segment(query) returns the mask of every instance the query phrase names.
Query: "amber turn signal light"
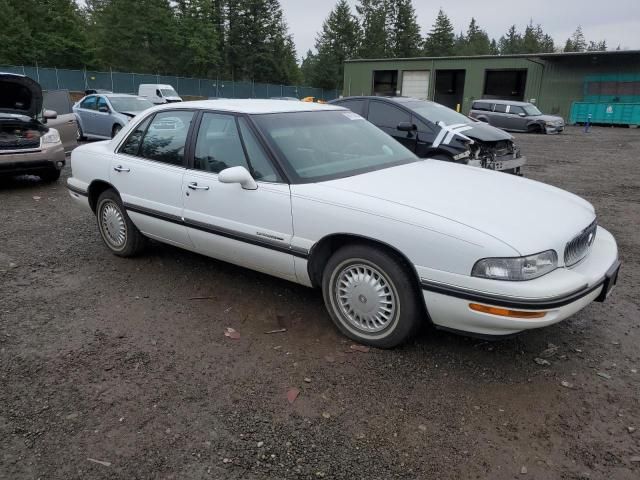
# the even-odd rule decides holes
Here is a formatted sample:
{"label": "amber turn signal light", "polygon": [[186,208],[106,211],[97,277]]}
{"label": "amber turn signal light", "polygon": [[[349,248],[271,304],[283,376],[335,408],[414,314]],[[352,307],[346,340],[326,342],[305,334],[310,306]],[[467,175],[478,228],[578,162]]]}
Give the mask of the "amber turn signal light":
{"label": "amber turn signal light", "polygon": [[541,318],[545,316],[546,312],[523,311],[513,310],[479,304],[471,303],[469,305],[470,309],[476,311],[504,317],[527,319]]}

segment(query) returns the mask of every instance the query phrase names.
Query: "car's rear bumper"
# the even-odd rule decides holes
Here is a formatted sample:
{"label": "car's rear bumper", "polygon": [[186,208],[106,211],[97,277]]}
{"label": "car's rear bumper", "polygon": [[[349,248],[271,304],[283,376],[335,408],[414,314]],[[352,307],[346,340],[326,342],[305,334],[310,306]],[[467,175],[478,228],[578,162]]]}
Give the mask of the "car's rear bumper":
{"label": "car's rear bumper", "polygon": [[[487,280],[489,287],[481,289],[430,280],[422,278],[423,295],[430,318],[436,327],[479,335],[498,336],[511,335],[525,330],[543,327],[559,322],[573,315],[594,301],[604,301],[616,283],[619,266],[617,246],[614,239],[606,230],[600,228],[589,256],[576,266],[569,269],[560,268],[550,274],[546,282],[544,277],[535,280],[522,282],[507,282]],[[501,309],[501,314],[486,313],[472,309],[471,305]],[[540,313],[540,318],[519,318],[505,315],[517,315],[523,313]],[[547,295],[535,295],[545,290]]]}
{"label": "car's rear bumper", "polygon": [[7,153],[0,152],[0,175],[12,175],[27,174],[31,172],[36,172],[49,169],[55,169],[59,170],[63,168],[65,164],[65,154],[63,144],[57,144],[52,146],[24,152],[14,151]]}

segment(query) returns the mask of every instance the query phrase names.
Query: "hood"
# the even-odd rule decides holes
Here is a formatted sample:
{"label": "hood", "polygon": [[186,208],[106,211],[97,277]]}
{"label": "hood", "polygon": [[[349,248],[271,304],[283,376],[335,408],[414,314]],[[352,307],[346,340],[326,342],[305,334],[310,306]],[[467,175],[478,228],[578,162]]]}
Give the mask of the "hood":
{"label": "hood", "polygon": [[37,82],[26,76],[8,73],[0,73],[0,113],[19,114],[34,119],[42,112],[43,101],[42,89]]}
{"label": "hood", "polygon": [[509,140],[513,140],[513,136],[503,130],[497,128],[480,121],[470,121],[468,125],[472,127],[472,129],[463,132],[464,135],[477,141],[484,142],[493,142]]}
{"label": "hood", "polygon": [[132,118],[139,114],[141,112],[137,111],[119,111],[116,113],[119,113],[127,116]]}
{"label": "hood", "polygon": [[395,204],[396,208],[414,209],[413,217],[417,220],[424,217],[418,213],[435,215],[469,227],[495,238],[508,245],[523,256],[554,248],[561,259],[566,243],[592,223],[596,215],[591,204],[577,196],[549,185],[504,173],[433,160],[425,160],[418,162],[341,179],[318,183],[326,190],[320,194],[329,199],[336,193],[331,191],[336,189],[371,198],[370,205],[375,204],[374,199]]}

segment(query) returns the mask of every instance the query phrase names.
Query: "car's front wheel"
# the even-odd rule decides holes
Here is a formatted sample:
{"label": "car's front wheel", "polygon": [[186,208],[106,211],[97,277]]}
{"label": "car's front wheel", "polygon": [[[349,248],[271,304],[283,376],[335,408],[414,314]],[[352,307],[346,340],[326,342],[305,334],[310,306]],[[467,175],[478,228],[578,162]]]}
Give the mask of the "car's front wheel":
{"label": "car's front wheel", "polygon": [[399,258],[383,249],[372,246],[356,244],[343,247],[332,256],[325,267],[322,285],[325,304],[333,321],[342,333],[358,342],[380,348],[392,348],[406,341],[416,332],[423,316],[423,310],[418,298],[412,277],[407,268]]}
{"label": "car's front wheel", "polygon": [[145,238],[129,218],[118,194],[114,190],[110,189],[103,192],[98,199],[96,210],[97,221],[100,233],[105,244],[113,254],[123,257],[129,257],[134,256],[141,252],[145,245]]}

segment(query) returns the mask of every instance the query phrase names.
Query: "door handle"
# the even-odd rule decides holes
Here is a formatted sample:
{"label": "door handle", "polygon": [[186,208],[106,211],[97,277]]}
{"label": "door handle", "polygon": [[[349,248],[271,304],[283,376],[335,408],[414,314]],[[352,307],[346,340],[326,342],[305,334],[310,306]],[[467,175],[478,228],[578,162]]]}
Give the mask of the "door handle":
{"label": "door handle", "polygon": [[198,186],[197,182],[193,182],[188,184],[188,188],[192,190],[203,190],[207,191],[211,189],[210,188],[209,186]]}
{"label": "door handle", "polygon": [[67,124],[74,124],[77,122],[74,120],[69,120],[68,119]]}
{"label": "door handle", "polygon": [[127,173],[131,171],[130,170],[129,168],[125,168],[120,165],[115,167],[114,166],[114,170],[118,172],[123,172]]}

